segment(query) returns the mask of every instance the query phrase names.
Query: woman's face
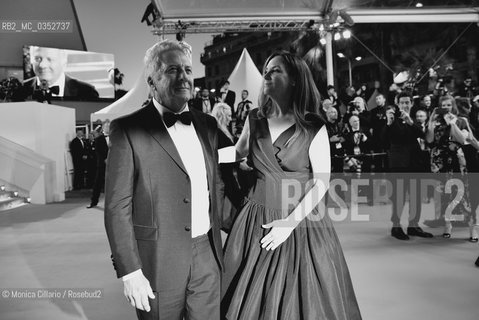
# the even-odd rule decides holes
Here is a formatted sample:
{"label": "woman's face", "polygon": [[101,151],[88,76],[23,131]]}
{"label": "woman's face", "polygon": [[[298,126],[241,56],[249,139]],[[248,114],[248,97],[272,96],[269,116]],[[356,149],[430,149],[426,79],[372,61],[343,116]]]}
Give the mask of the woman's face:
{"label": "woman's face", "polygon": [[264,71],[263,79],[264,89],[264,94],[268,95],[274,100],[278,100],[278,98],[286,96],[287,97],[291,95],[292,86],[292,82],[286,70],[284,63],[283,58],[279,56],[276,56],[269,61]]}
{"label": "woman's face", "polygon": [[441,106],[441,108],[446,109],[449,111],[447,112],[451,112],[452,108],[452,101],[451,99],[447,99],[447,100],[442,101]]}
{"label": "woman's face", "polygon": [[423,99],[424,104],[426,107],[430,107],[431,105],[431,97],[427,96],[426,95]]}
{"label": "woman's face", "polygon": [[226,125],[230,125],[228,124],[232,121],[232,117],[231,110],[227,109],[226,109],[224,114],[225,116]]}

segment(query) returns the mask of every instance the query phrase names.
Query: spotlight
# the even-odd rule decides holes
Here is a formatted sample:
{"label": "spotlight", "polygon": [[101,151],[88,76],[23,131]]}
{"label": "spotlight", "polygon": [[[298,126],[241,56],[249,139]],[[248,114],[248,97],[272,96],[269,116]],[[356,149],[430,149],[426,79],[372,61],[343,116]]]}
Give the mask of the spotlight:
{"label": "spotlight", "polygon": [[211,93],[215,93],[216,90],[215,89],[211,89],[210,91]]}
{"label": "spotlight", "polygon": [[223,49],[223,53],[226,53],[227,50],[226,47],[223,47],[222,51]]}
{"label": "spotlight", "polygon": [[334,35],[334,40],[337,41],[341,39],[341,34],[338,32],[337,31]]}
{"label": "spotlight", "polygon": [[344,39],[349,39],[351,36],[351,31],[346,29],[346,30],[343,31],[342,35]]}
{"label": "spotlight", "polygon": [[17,197],[19,193],[16,191],[14,192],[13,193],[14,197]]}
{"label": "spotlight", "polygon": [[200,90],[200,88],[199,87],[195,87],[194,90],[195,92],[199,92]]}
{"label": "spotlight", "polygon": [[27,203],[30,203],[31,202],[31,198],[29,197],[27,198],[26,199]]}
{"label": "spotlight", "polygon": [[356,57],[355,58],[356,61],[361,61],[362,59],[362,57],[360,56],[358,56]]}
{"label": "spotlight", "polygon": [[327,42],[325,38],[322,38],[319,40],[322,45],[326,45]]}
{"label": "spotlight", "polygon": [[341,58],[345,58],[345,55],[343,53],[339,52],[338,51],[337,56]]}
{"label": "spotlight", "polygon": [[424,5],[420,2],[418,2],[418,4],[417,2],[415,6],[418,8],[424,7],[422,6]]}
{"label": "spotlight", "polygon": [[4,185],[2,185],[1,187],[0,185],[0,190],[2,191],[6,191],[4,190],[6,189]]}

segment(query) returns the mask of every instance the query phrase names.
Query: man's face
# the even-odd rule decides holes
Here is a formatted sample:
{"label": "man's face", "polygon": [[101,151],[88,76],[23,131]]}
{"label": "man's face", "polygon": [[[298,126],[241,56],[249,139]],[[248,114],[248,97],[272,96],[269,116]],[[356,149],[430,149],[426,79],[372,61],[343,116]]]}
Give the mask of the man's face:
{"label": "man's face", "polygon": [[206,98],[209,97],[209,93],[208,89],[203,89],[201,92],[202,97]]}
{"label": "man's face", "polygon": [[246,100],[248,96],[248,93],[244,91],[242,93],[242,100]]}
{"label": "man's face", "polygon": [[420,110],[418,112],[417,110],[416,117],[416,121],[421,124],[423,124],[425,123],[427,119],[427,115],[425,111]]}
{"label": "man's face", "polygon": [[56,49],[42,48],[37,48],[32,50],[32,54],[31,59],[34,71],[37,77],[41,80],[46,80],[50,86],[51,85],[58,80],[61,75],[64,71],[64,68],[66,64],[66,60],[64,56],[61,51]]}
{"label": "man's face", "polygon": [[466,78],[464,81],[464,82],[466,86],[470,86],[472,82],[472,79],[470,78]]}
{"label": "man's face", "polygon": [[227,82],[223,85],[223,89],[226,90],[230,89],[229,88],[229,83]]}
{"label": "man's face", "polygon": [[408,115],[412,106],[412,102],[410,98],[408,97],[401,97],[400,99],[399,97],[398,106],[400,111],[403,111],[408,113]]}
{"label": "man's face", "polygon": [[169,109],[174,112],[178,112],[182,110],[186,103],[193,95],[193,80],[192,63],[186,55],[181,50],[174,49],[163,52],[160,56],[162,63],[161,67],[151,77],[152,83],[150,84],[154,91],[154,96],[156,100]]}
{"label": "man's face", "polygon": [[79,139],[83,138],[83,131],[79,130],[76,132],[77,139],[78,137]]}
{"label": "man's face", "polygon": [[383,95],[378,95],[375,100],[376,100],[376,103],[378,107],[384,106],[385,104],[385,99]]}
{"label": "man's face", "polygon": [[353,130],[359,130],[360,126],[360,121],[358,117],[356,116],[352,116],[349,121],[350,125]]}
{"label": "man's face", "polygon": [[335,93],[335,89],[334,88],[330,88],[329,90],[328,88],[328,94],[330,95],[334,95]]}

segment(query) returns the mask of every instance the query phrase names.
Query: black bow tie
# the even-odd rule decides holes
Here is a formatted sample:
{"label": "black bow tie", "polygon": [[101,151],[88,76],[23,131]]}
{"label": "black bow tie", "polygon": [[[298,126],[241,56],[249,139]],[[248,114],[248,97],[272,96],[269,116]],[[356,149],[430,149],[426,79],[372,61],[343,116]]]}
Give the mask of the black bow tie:
{"label": "black bow tie", "polygon": [[59,93],[59,88],[60,90],[59,86],[53,86],[48,89],[50,90],[52,94],[54,94],[58,95]]}
{"label": "black bow tie", "polygon": [[174,125],[178,120],[182,122],[182,123],[186,125],[190,125],[192,120],[191,113],[187,111],[180,114],[176,114],[169,112],[164,113],[163,117],[165,124],[168,128]]}

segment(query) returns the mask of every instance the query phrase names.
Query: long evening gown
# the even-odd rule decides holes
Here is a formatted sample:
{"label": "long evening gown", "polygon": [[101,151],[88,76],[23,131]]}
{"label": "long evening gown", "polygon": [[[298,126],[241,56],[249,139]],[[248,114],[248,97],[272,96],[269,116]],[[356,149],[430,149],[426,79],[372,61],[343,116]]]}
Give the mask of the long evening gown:
{"label": "long evening gown", "polygon": [[319,212],[317,208],[297,226],[286,241],[273,251],[267,251],[261,248],[260,241],[271,229],[263,229],[262,225],[287,216],[293,208],[281,210],[281,183],[288,179],[298,180],[303,188],[303,196],[307,191],[307,181],[311,179],[311,169],[308,152],[311,141],[322,126],[322,122],[312,114],[315,125],[309,138],[301,137],[286,146],[289,138],[294,134],[295,124],[283,132],[273,144],[271,140],[267,119],[258,117],[256,109],[250,113],[250,131],[249,154],[256,173],[256,182],[235,221],[225,247],[225,272],[223,280],[223,315],[230,320],[242,319],[246,320],[267,319],[355,320],[361,317],[348,270],[337,235],[328,216],[318,220]]}

